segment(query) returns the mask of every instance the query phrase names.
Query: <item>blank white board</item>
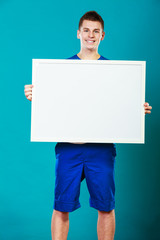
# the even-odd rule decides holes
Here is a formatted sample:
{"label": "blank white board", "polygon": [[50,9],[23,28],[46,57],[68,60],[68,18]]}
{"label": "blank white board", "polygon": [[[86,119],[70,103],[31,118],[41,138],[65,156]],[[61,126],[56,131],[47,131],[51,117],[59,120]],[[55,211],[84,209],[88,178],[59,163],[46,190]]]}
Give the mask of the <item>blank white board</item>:
{"label": "blank white board", "polygon": [[34,86],[32,94],[31,134],[31,141],[54,142],[86,142],[109,143],[144,143],[144,119],[145,86],[145,75],[146,61],[124,61],[96,60],[66,60],[44,59],[34,59],[32,63],[32,83]]}

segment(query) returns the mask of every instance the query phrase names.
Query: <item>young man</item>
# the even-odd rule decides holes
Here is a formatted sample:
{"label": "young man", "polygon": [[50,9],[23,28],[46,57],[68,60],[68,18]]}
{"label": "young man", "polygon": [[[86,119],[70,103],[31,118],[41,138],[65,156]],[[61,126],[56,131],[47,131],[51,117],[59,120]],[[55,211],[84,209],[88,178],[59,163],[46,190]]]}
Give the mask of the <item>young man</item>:
{"label": "young man", "polygon": [[[57,143],[55,148],[56,156],[56,175],[55,188],[54,209],[52,217],[51,229],[52,231],[52,240],[66,240],[67,238],[69,227],[69,213],[80,207],[79,198],[81,181],[85,178],[90,195],[90,206],[98,210],[97,234],[99,240],[113,240],[115,231],[115,214],[114,210],[115,206],[115,201],[114,197],[115,193],[114,170],[116,151],[114,144],[88,143]],[[98,54],[98,47],[100,43],[104,38],[105,34],[104,29],[104,22],[100,15],[94,11],[91,11],[84,14],[80,20],[79,24],[79,28],[77,32],[77,38],[80,39],[81,47],[80,52],[69,59],[86,60],[102,60],[107,59]],[[25,95],[31,102],[32,98],[32,89],[33,85],[25,85]],[[145,113],[151,113],[152,108],[148,103],[144,103]]]}

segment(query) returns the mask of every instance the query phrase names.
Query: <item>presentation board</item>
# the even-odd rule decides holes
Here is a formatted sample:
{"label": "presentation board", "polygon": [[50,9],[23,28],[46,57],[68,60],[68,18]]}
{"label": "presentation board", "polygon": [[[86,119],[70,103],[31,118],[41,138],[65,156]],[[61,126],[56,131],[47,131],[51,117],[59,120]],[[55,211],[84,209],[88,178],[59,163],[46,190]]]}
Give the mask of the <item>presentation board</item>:
{"label": "presentation board", "polygon": [[31,141],[50,142],[76,142],[111,143],[144,143],[145,116],[144,112],[145,92],[145,83],[146,61],[130,61],[90,60],[68,60],[46,59],[32,59],[32,83],[34,86],[32,92],[31,130]]}

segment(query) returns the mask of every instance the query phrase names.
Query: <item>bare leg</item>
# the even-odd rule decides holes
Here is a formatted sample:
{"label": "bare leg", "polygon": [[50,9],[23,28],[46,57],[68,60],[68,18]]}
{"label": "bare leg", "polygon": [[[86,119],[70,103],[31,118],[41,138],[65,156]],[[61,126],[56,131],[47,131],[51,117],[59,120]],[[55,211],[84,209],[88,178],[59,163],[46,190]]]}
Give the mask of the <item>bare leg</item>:
{"label": "bare leg", "polygon": [[62,212],[55,210],[53,212],[51,224],[52,240],[67,240],[68,233],[69,229],[69,213],[67,212]]}
{"label": "bare leg", "polygon": [[102,211],[98,211],[98,215],[97,228],[98,240],[112,240],[114,239],[115,227],[115,214],[114,210],[112,210],[108,212]]}

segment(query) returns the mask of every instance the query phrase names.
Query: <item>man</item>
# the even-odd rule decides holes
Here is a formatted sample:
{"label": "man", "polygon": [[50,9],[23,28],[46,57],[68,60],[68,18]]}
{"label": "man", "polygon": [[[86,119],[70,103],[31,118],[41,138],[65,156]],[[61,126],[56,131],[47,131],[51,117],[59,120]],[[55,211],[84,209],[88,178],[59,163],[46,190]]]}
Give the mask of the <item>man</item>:
{"label": "man", "polygon": [[[114,197],[115,193],[114,174],[114,167],[116,152],[115,145],[106,143],[102,144],[98,143],[57,143],[55,148],[56,156],[56,177],[55,188],[54,211],[53,211],[51,227],[52,233],[52,240],[66,240],[67,238],[69,227],[69,213],[80,207],[79,199],[80,189],[80,184],[83,179],[86,178],[87,185],[90,195],[90,206],[98,210],[97,234],[99,240],[113,240],[115,231],[115,214],[114,210],[115,206],[115,202]],[[81,18],[79,24],[79,28],[77,32],[77,38],[80,39],[81,47],[80,52],[69,59],[86,60],[102,60],[107,59],[97,53],[100,42],[104,39],[105,34],[104,29],[104,22],[100,15],[94,11],[91,11],[84,14]],[[32,89],[33,85],[25,85],[25,94],[28,100],[32,101]],[[144,103],[145,113],[151,113],[152,108],[148,103]]]}

